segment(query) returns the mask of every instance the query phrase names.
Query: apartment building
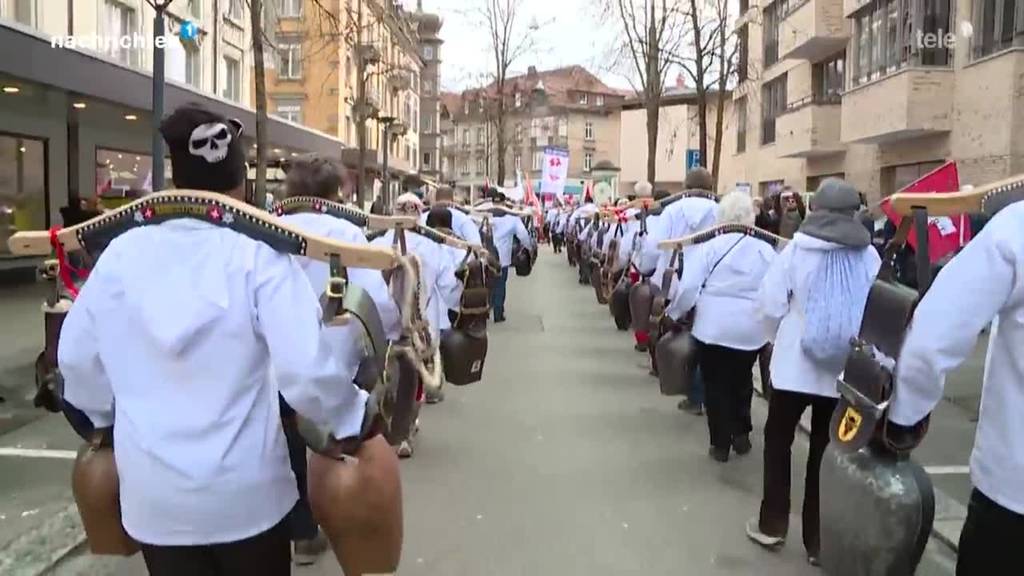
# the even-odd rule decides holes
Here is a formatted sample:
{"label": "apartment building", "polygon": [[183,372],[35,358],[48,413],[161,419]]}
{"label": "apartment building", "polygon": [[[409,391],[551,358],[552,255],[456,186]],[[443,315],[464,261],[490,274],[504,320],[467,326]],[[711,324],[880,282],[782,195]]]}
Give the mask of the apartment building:
{"label": "apartment building", "polygon": [[[384,125],[389,125],[390,143],[388,163],[393,195],[402,189],[422,185],[418,175],[420,152],[420,79],[423,69],[418,31],[418,14],[405,11],[400,3],[383,0],[265,0],[273,10],[268,17],[273,32],[270,49],[277,57],[268,59],[267,88],[269,112],[276,117],[330,134],[343,142],[342,159],[351,170],[359,168],[358,135],[361,124],[360,113],[367,115],[366,130],[365,186],[368,191],[374,178],[381,179],[384,159]],[[359,106],[360,82],[364,87],[367,107]]]}
{"label": "apartment building", "polygon": [[1024,171],[1024,70],[1024,11],[1012,0],[777,0],[756,5],[741,0],[741,15],[736,25],[741,45],[740,81],[734,94],[735,125],[726,144],[735,157],[725,178],[727,184],[748,183],[761,194],[783,184],[812,191],[825,176],[843,176],[872,199],[885,197],[948,160],[956,160],[963,184],[981,184]]}
{"label": "apartment building", "polygon": [[[541,177],[545,147],[557,147],[569,150],[569,172],[566,193],[579,195],[593,176],[594,168],[601,162],[616,168],[619,160],[619,112],[624,96],[579,65],[545,71],[529,66],[528,73],[508,78],[504,96],[508,112],[506,133],[505,186],[514,185],[517,170],[536,181]],[[452,179],[464,190],[476,189],[487,182],[496,183],[498,146],[495,126],[494,103],[498,96],[494,86],[466,91],[445,103],[450,116],[451,145]]]}
{"label": "apartment building", "polygon": [[441,50],[443,42],[440,36],[440,31],[443,24],[442,20],[438,15],[424,12],[420,0],[415,14],[420,54],[423,64],[423,69],[420,78],[420,123],[419,127],[421,159],[420,172],[424,179],[436,184],[443,180],[441,153],[443,144],[441,130],[441,103],[440,82]]}
{"label": "apartment building", "polygon": [[[15,230],[42,230],[61,222],[59,209],[80,199],[139,196],[152,191],[151,154],[154,130],[151,114],[152,82],[153,10],[145,0],[0,0],[0,54],[9,55],[0,60],[0,269],[32,264],[6,255],[6,238]],[[220,113],[241,120],[251,136],[255,131],[255,113],[248,107],[251,61],[249,20],[245,0],[177,0],[167,12],[165,109],[169,111],[188,102],[199,102]],[[269,125],[269,142],[284,155],[312,152],[340,158],[340,141],[320,133],[272,119]],[[196,26],[196,36],[183,39],[178,35],[183,21]],[[165,164],[166,182],[172,182],[169,162]]]}
{"label": "apartment building", "polygon": [[[698,101],[696,91],[680,82],[664,91],[660,104],[655,165],[657,179],[653,187],[671,192],[683,191],[686,173],[698,164],[712,168],[715,130],[717,118],[717,93],[708,94],[707,123],[708,136],[707,153],[709,157],[703,163],[699,157],[700,147]],[[622,102],[620,149],[621,169],[618,192],[620,196],[630,195],[637,181],[647,181],[647,114],[645,105],[641,98],[633,95]],[[723,116],[723,143],[735,119],[732,107],[732,95],[728,92],[724,95],[725,109]],[[731,174],[732,151],[723,147],[719,159],[722,174]],[[721,177],[719,189],[724,190],[728,187]]]}

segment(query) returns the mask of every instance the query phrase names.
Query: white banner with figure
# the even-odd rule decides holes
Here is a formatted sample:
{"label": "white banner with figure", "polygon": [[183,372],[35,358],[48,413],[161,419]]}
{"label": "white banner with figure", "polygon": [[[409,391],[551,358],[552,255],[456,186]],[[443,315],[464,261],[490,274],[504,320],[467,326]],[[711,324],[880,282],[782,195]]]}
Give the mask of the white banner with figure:
{"label": "white banner with figure", "polygon": [[542,174],[541,194],[555,194],[561,196],[564,191],[568,174],[569,160],[569,154],[567,149],[549,147],[544,149],[544,162]]}

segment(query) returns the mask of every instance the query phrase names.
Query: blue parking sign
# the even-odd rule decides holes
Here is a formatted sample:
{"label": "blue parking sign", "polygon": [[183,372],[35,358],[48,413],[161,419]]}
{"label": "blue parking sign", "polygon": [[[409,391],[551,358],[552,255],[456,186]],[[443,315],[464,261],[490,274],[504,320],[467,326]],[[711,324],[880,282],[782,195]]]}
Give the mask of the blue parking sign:
{"label": "blue parking sign", "polygon": [[702,166],[701,165],[700,149],[688,149],[686,152],[686,171]]}

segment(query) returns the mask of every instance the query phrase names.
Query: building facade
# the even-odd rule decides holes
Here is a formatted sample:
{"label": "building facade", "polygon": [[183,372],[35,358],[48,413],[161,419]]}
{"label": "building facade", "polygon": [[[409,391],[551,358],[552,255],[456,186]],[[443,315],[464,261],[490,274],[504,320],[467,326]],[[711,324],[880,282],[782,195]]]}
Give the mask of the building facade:
{"label": "building facade", "polygon": [[978,185],[1024,171],[1024,51],[1024,12],[1010,0],[805,0],[777,0],[755,6],[743,0],[737,30],[741,43],[740,82],[734,94],[735,128],[729,133],[734,161],[725,182],[748,183],[761,194],[783,184],[812,191],[825,176],[843,176],[874,200],[890,195],[948,160],[957,161],[962,184]]}
{"label": "building facade", "polygon": [[419,127],[420,143],[420,172],[423,177],[433,183],[441,183],[444,178],[441,159],[443,144],[441,129],[440,73],[442,40],[440,36],[440,31],[443,23],[439,16],[424,12],[420,1],[415,17],[419,42],[420,57],[423,63],[423,69],[420,78],[420,123]]}
{"label": "building facade", "polygon": [[[42,230],[62,222],[60,208],[97,197],[102,201],[137,197],[152,191],[152,85],[153,10],[145,0],[62,1],[58,0],[0,0],[0,54],[19,56],[0,58],[0,268],[27,264],[7,254],[6,238],[16,230]],[[249,19],[245,0],[179,0],[170,5],[165,38],[166,66],[165,111],[193,101],[244,123],[248,137],[255,133],[255,115],[248,105],[252,65]],[[286,155],[311,152],[340,158],[340,140],[272,118],[268,125],[269,143]],[[181,23],[188,21],[196,26],[196,36],[180,37]],[[172,176],[168,161],[164,171],[168,187]]]}
{"label": "building facade", "polygon": [[[715,125],[717,118],[717,93],[708,94],[707,124],[708,136],[707,153],[709,157],[703,164],[699,156],[700,147],[697,97],[694,89],[683,87],[667,88],[661,99],[656,150],[656,169],[657,181],[653,183],[654,188],[674,192],[683,190],[686,173],[696,162],[713,169],[713,157]],[[622,103],[620,148],[621,170],[618,192],[620,196],[630,195],[637,181],[647,181],[647,115],[645,106],[641,99],[633,96]],[[727,135],[735,118],[732,109],[731,93],[726,93],[723,117],[723,136]],[[725,136],[720,156],[720,173],[727,174],[732,172],[730,165],[734,155],[724,146]],[[725,179],[719,177],[720,189],[726,189]]]}
{"label": "building facade", "polygon": [[[601,162],[617,167],[619,160],[619,117],[623,96],[579,65],[540,72],[531,66],[526,74],[508,78],[504,97],[507,111],[505,137],[505,186],[514,186],[517,171],[536,182],[541,176],[545,147],[557,147],[569,150],[568,193],[579,194],[592,179],[594,167]],[[450,164],[450,178],[464,191],[477,190],[486,183],[497,183],[498,153],[495,107],[496,89],[492,87],[466,91],[454,97],[445,97],[448,118],[443,121],[450,137],[446,139],[445,158]]]}
{"label": "building facade", "polygon": [[384,0],[266,0],[273,10],[267,18],[273,29],[269,50],[274,57],[268,58],[267,87],[269,113],[279,118],[324,132],[340,139],[345,148],[343,156],[346,167],[357,169],[360,164],[358,134],[361,125],[359,99],[361,82],[370,115],[363,127],[366,135],[365,183],[368,193],[371,183],[381,184],[384,159],[384,126],[389,125],[388,169],[393,196],[403,188],[419,185],[421,109],[420,80],[423,70],[417,29],[419,14],[405,11],[400,4]]}

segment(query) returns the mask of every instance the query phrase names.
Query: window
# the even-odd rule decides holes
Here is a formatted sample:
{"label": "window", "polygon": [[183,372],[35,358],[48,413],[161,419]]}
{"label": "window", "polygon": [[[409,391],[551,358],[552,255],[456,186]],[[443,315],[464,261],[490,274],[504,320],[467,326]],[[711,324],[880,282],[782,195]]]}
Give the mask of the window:
{"label": "window", "polygon": [[775,142],[775,119],[786,110],[786,88],[787,74],[782,75],[763,84],[762,89],[762,118],[761,145],[767,145]]}
{"label": "window", "polygon": [[514,162],[515,170],[519,172],[522,168],[521,158],[521,154],[517,153],[516,153],[514,157]]}
{"label": "window", "polygon": [[782,11],[783,7],[781,1],[776,1],[765,8],[763,12],[763,61],[765,67],[771,66],[777,62],[779,58],[778,48],[779,44],[780,23],[783,15]]}
{"label": "window", "polygon": [[201,51],[199,47],[191,44],[183,44],[185,51],[185,80],[189,85],[200,89],[202,85],[202,62]]}
{"label": "window", "polygon": [[583,171],[586,172],[590,172],[592,168],[593,158],[593,154],[588,152],[584,154]]}
{"label": "window", "polygon": [[485,142],[485,131],[483,127],[478,127],[476,130],[476,141],[477,145],[483,145]]}
{"label": "window", "polygon": [[484,158],[478,157],[476,160],[476,174],[483,175],[485,171],[485,167]]}
{"label": "window", "polygon": [[972,38],[972,58],[981,58],[1007,48],[1024,44],[1024,0],[975,0],[973,7],[974,36]]}
{"label": "window", "polygon": [[47,208],[46,145],[43,140],[0,134],[0,206],[7,208],[0,211],[0,258],[9,257],[7,240],[15,231],[44,230],[50,225]]}
{"label": "window", "polygon": [[522,123],[516,123],[515,128],[515,142],[521,142],[523,135],[523,127]]}
{"label": "window", "polygon": [[560,117],[557,121],[558,131],[558,136],[563,139],[568,139],[568,118],[564,117]]}
{"label": "window", "polygon": [[533,155],[532,170],[537,171],[542,170],[544,162],[544,151],[535,151]]}
{"label": "window", "polygon": [[585,140],[590,141],[594,140],[594,126],[592,121],[587,121],[585,124]]}
{"label": "window", "polygon": [[825,179],[834,178],[845,179],[845,173],[840,172],[838,173],[826,174],[807,177],[807,182],[806,191],[811,193],[817,190],[819,186]]}
{"label": "window", "polygon": [[759,193],[760,197],[767,199],[773,194],[780,191],[784,188],[785,184],[784,180],[771,180],[769,181],[763,181],[759,183]]}
{"label": "window", "polygon": [[578,102],[580,105],[584,105],[588,104],[588,94],[584,92],[580,92],[578,96]]}
{"label": "window", "polygon": [[951,28],[951,0],[873,0],[849,17],[853,22],[852,84],[857,85],[877,79],[908,66],[949,66],[952,62],[952,47],[945,36]]}
{"label": "window", "polygon": [[0,0],[0,17],[12,20],[27,26],[36,27],[38,22],[38,11],[37,0]]}
{"label": "window", "polygon": [[237,102],[241,101],[241,68],[239,60],[228,57],[224,58],[226,75],[223,93],[224,98]]}
{"label": "window", "polygon": [[189,0],[187,8],[188,8],[188,13],[193,17],[198,19],[202,19],[202,0]]}
{"label": "window", "polygon": [[747,101],[745,97],[736,100],[737,128],[737,134],[736,153],[744,153],[746,148],[747,124]]}
{"label": "window", "polygon": [[843,92],[845,59],[845,54],[841,53],[835,57],[826,61],[814,64],[812,69],[813,89],[813,99],[815,103],[839,103]]}
{"label": "window", "polygon": [[279,16],[286,18],[297,18],[302,16],[302,10],[303,0],[279,0]]}
{"label": "window", "polygon": [[605,102],[605,96],[601,94],[597,94],[595,98],[596,102],[595,102],[597,106],[603,106]]}
{"label": "window", "polygon": [[429,96],[434,94],[434,82],[431,80],[423,80],[422,85],[424,94]]}
{"label": "window", "polygon": [[749,52],[749,26],[743,25],[738,34],[739,46],[737,62],[737,78],[739,83],[746,81],[748,77],[748,70],[749,66],[748,62]]}
{"label": "window", "polygon": [[302,75],[302,47],[299,39],[295,38],[282,38],[279,43],[278,48],[278,78],[285,79],[301,79]]}
{"label": "window", "polygon": [[516,91],[514,94],[514,104],[516,108],[518,108],[522,106],[522,95],[520,92]]}
{"label": "window", "polygon": [[[136,11],[126,6],[112,0],[106,0],[103,25],[104,35],[114,38],[133,38],[140,33],[138,20]],[[133,40],[128,47],[124,47],[122,43],[112,42],[105,46],[107,53],[119,62],[126,65],[138,67],[141,63],[141,51]]]}
{"label": "window", "polygon": [[231,18],[236,20],[240,20],[244,17],[243,8],[243,4],[244,0],[228,0],[228,8],[227,15]]}
{"label": "window", "polygon": [[461,173],[464,175],[469,175],[470,173],[470,166],[468,158],[464,159],[461,163]]}
{"label": "window", "polygon": [[287,100],[282,99],[277,100],[275,116],[294,123],[302,123],[302,104],[300,100]]}
{"label": "window", "polygon": [[944,162],[940,160],[935,161],[886,167],[881,169],[881,191],[884,198],[904,188],[911,183],[930,172],[942,166]]}
{"label": "window", "polygon": [[346,143],[350,145],[355,145],[355,139],[353,133],[353,124],[352,120],[351,115],[346,115],[345,122],[345,129]]}
{"label": "window", "polygon": [[428,151],[423,154],[423,167],[427,169],[430,169],[432,165],[431,159],[431,155]]}
{"label": "window", "polygon": [[433,60],[435,52],[434,47],[430,45],[424,45],[422,51],[423,59],[427,61]]}
{"label": "window", "polygon": [[433,116],[428,114],[423,116],[423,129],[425,133],[431,133],[434,131],[433,120],[434,120]]}
{"label": "window", "polygon": [[541,134],[541,121],[537,118],[531,119],[530,138],[539,138]]}
{"label": "window", "polygon": [[462,132],[462,142],[464,146],[468,146],[471,142],[470,136],[470,132],[469,128],[464,128]]}

